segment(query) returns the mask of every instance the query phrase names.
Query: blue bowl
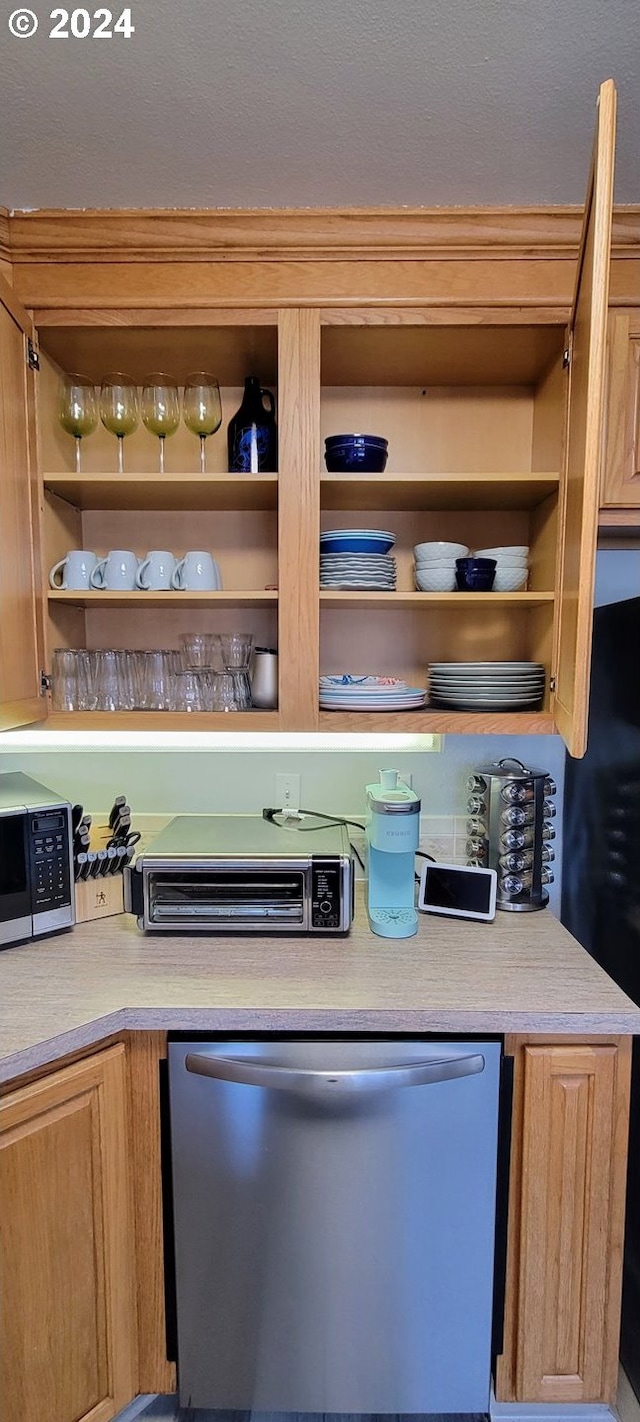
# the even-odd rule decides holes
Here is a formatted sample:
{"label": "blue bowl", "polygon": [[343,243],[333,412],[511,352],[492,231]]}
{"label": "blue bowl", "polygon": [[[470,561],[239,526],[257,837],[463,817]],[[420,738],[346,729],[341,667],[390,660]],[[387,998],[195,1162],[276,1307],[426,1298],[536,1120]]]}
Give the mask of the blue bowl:
{"label": "blue bowl", "polygon": [[325,448],[331,448],[344,445],[363,444],[374,447],[388,448],[388,440],[382,437],[356,433],[354,434],[342,434],[331,436],[325,438]]}
{"label": "blue bowl", "polygon": [[480,592],[487,592],[492,590],[496,571],[496,559],[467,557],[456,560],[456,581],[457,589],[461,591]]}
{"label": "blue bowl", "polygon": [[325,542],[320,538],[320,547],[321,553],[351,553],[388,554],[394,544],[394,540],[370,538],[364,535],[355,535],[350,536],[346,534],[342,537]]}
{"label": "blue bowl", "polygon": [[387,449],[373,446],[367,446],[343,445],[325,449],[325,464],[328,472],[345,473],[380,473],[385,470],[388,457]]}

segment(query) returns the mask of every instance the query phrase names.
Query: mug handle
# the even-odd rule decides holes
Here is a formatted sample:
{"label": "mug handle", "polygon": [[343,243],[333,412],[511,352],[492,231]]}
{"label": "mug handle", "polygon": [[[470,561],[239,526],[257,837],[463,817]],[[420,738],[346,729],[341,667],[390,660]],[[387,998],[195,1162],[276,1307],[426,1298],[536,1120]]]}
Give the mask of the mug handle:
{"label": "mug handle", "polygon": [[[68,561],[66,556],[52,567],[49,574],[49,582],[52,589],[59,590],[63,590],[67,587],[64,575],[64,570]],[[61,570],[63,570],[60,583],[56,582],[56,574]]]}
{"label": "mug handle", "polygon": [[105,585],[104,570],[107,564],[107,559],[106,557],[98,561],[91,573],[89,581],[92,588],[96,590],[103,590]]}
{"label": "mug handle", "polygon": [[144,570],[150,565],[150,560],[148,556],[139,563],[136,573],[135,581],[138,589],[143,590],[149,590],[148,585],[143,581],[142,576]]}
{"label": "mug handle", "polygon": [[261,387],[260,393],[263,405],[267,399],[268,405],[268,410],[271,415],[275,417],[276,407],[276,402],[272,391],[268,389],[262,389]]}
{"label": "mug handle", "polygon": [[171,585],[173,590],[183,590],[182,573],[186,559],[184,558],[178,561],[171,577]]}
{"label": "mug handle", "polygon": [[222,590],[222,579],[220,569],[217,560],[212,559],[215,584],[215,590],[217,591]]}

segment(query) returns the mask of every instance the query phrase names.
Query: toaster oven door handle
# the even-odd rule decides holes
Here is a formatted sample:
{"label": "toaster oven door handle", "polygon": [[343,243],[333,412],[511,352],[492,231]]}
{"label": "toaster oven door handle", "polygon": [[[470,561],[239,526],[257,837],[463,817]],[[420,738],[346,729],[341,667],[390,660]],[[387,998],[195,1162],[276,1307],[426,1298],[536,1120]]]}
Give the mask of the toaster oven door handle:
{"label": "toaster oven door handle", "polygon": [[352,1094],[387,1091],[401,1087],[417,1086],[458,1079],[483,1072],[486,1060],[481,1053],[455,1055],[445,1059],[436,1058],[390,1066],[338,1071],[305,1069],[265,1064],[241,1057],[187,1053],[185,1060],[186,1070],[194,1074],[239,1084],[290,1091],[303,1095]]}

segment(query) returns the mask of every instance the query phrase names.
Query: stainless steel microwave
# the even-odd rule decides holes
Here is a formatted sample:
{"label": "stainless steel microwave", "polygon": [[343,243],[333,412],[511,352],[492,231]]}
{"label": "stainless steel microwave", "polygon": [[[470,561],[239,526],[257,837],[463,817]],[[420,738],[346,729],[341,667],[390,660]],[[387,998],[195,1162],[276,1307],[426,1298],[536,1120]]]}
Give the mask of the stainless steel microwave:
{"label": "stainless steel microwave", "polygon": [[70,927],[75,922],[74,893],[71,870],[72,862],[72,828],[71,805],[61,797],[22,773],[0,774],[0,948]]}
{"label": "stainless steel microwave", "polygon": [[312,828],[272,825],[259,816],[194,815],[176,817],[124,873],[125,910],[136,915],[140,929],[155,932],[341,934],[349,931],[353,918],[354,868],[347,830],[341,823]]}

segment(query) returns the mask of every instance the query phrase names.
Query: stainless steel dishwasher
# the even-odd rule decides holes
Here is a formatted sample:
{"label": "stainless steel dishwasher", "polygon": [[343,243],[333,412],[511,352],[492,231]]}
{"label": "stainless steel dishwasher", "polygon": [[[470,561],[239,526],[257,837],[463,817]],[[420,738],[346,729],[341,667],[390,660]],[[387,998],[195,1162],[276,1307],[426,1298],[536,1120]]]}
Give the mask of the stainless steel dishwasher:
{"label": "stainless steel dishwasher", "polygon": [[496,1041],[326,1040],[172,1042],[168,1047],[176,1262],[179,1391],[182,1405],[202,1408],[364,1413],[484,1412],[489,1402],[499,1088],[501,1047]]}

